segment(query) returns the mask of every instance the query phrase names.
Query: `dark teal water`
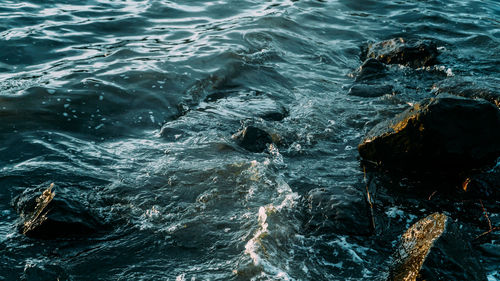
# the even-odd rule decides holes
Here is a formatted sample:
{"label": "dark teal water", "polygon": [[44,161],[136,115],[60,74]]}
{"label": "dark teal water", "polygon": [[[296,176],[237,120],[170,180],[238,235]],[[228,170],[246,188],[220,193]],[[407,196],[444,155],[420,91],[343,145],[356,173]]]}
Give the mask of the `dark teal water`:
{"label": "dark teal water", "polygon": [[[432,210],[412,208],[413,201],[397,200],[377,205],[377,213],[387,225],[374,234],[367,234],[364,178],[356,147],[370,127],[430,95],[436,84],[462,82],[498,93],[500,66],[500,3],[494,0],[470,1],[249,1],[181,1],[147,0],[17,1],[1,0],[0,11],[0,280],[378,280],[384,278],[398,237],[413,222]],[[439,65],[424,70],[393,66],[384,81],[394,87],[394,93],[375,98],[347,96],[355,70],[361,63],[361,50],[367,43],[398,37],[432,39],[440,47]],[[47,239],[28,238],[19,232],[23,200],[34,199],[52,182],[56,184],[55,193],[68,217],[80,219],[95,227],[95,232],[88,235]],[[249,123],[265,129],[282,140],[265,153],[252,153],[237,146],[232,135]],[[489,280],[500,280],[498,255],[481,255]],[[499,250],[497,233],[490,241],[478,248]],[[286,114],[283,120],[266,120],[261,117],[278,112]],[[473,225],[467,228],[481,234],[486,225]],[[489,214],[495,224],[499,219],[498,209]],[[478,204],[475,220],[483,216]]]}

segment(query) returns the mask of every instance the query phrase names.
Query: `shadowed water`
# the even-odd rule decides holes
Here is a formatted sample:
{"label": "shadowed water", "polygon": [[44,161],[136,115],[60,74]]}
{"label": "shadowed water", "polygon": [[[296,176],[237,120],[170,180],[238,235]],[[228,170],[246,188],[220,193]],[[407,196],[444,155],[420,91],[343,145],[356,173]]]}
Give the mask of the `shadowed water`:
{"label": "shadowed water", "polygon": [[[0,2],[0,215],[0,280],[378,280],[387,277],[390,256],[400,235],[413,222],[432,211],[414,207],[414,200],[398,199],[375,206],[386,225],[372,234],[365,202],[365,182],[356,147],[365,133],[380,121],[389,118],[423,98],[432,96],[436,84],[458,80],[498,94],[500,55],[500,4],[496,1],[210,1],[109,1],[4,1]],[[361,63],[362,48],[365,44],[396,37],[432,39],[439,46],[439,65],[417,69],[393,65],[381,80],[393,86],[392,93],[370,99],[346,94],[355,82],[353,74]],[[63,206],[62,213],[72,219],[85,221],[93,233],[44,239],[28,238],[19,231],[26,202],[35,200],[53,182],[54,200]],[[232,136],[245,125],[256,125],[280,140],[265,153],[252,153],[238,146]],[[484,247],[483,264],[490,280],[499,280],[498,232]],[[498,206],[489,214],[494,224],[499,222]],[[469,229],[481,234],[485,226],[472,223]],[[482,208],[476,205],[476,220],[482,218]]]}

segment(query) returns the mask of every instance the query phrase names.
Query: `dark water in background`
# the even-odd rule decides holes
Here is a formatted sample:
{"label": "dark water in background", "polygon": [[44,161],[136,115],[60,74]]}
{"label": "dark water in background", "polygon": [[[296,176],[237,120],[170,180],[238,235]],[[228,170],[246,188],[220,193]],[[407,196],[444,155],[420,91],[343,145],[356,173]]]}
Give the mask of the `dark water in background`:
{"label": "dark water in background", "polygon": [[[472,81],[483,88],[498,91],[500,52],[500,4],[496,1],[158,1],[47,1],[1,1],[0,11],[0,280],[219,280],[376,280],[384,276],[396,241],[407,225],[429,211],[415,211],[399,202],[378,207],[380,212],[390,218],[394,229],[377,237],[365,235],[353,218],[366,219],[356,206],[364,204],[364,183],[356,146],[367,131],[376,123],[431,95],[432,84],[449,79]],[[387,80],[397,94],[374,98],[349,97],[346,92],[353,83],[352,73],[360,64],[360,47],[371,41],[378,41],[400,36],[434,39],[440,48],[440,63],[436,68],[416,70],[395,66]],[[20,197],[36,198],[52,181],[57,185],[55,195],[84,219],[94,219],[100,232],[85,238],[40,240],[25,237],[16,230],[21,220],[16,210]],[[252,153],[239,148],[231,137],[243,124],[255,124],[282,137],[284,144],[273,148],[270,153]],[[483,258],[490,280],[499,280],[496,259]],[[258,118],[275,111],[287,111],[287,115],[281,122]],[[330,225],[336,214],[347,218],[346,229]],[[334,205],[315,205],[315,195],[331,199]]]}

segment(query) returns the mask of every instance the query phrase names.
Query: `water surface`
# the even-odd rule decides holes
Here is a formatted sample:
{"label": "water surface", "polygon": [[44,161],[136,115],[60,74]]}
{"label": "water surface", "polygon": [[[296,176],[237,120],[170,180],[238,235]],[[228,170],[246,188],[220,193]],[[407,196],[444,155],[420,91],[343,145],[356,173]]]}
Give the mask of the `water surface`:
{"label": "water surface", "polygon": [[[426,97],[433,96],[432,86],[443,81],[464,81],[498,93],[500,56],[500,4],[495,0],[472,1],[262,1],[111,1],[7,1],[0,2],[0,239],[0,280],[377,280],[384,278],[398,238],[410,224],[432,210],[416,210],[402,199],[377,205],[377,211],[391,227],[374,234],[366,233],[365,182],[356,147],[367,131],[380,121],[390,117]],[[385,80],[394,87],[394,93],[375,98],[347,96],[365,44],[398,37],[431,39],[438,44],[440,65],[425,70],[393,66]],[[92,236],[62,239],[34,239],[23,236],[17,229],[22,220],[17,211],[22,198],[35,198],[54,181],[56,197],[79,217],[95,220],[100,229]],[[240,148],[231,136],[244,126],[254,124],[282,139],[265,153],[253,153]],[[500,280],[497,256],[483,257],[489,280]],[[283,120],[266,120],[262,117],[276,112],[285,114]],[[493,241],[487,247],[499,249]],[[498,218],[497,210],[489,216]]]}

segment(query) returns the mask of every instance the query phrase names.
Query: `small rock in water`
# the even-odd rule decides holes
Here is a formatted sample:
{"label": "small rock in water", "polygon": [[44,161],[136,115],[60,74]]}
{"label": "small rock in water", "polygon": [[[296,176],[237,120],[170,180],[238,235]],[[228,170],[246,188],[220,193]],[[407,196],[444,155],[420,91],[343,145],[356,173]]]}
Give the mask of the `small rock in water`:
{"label": "small rock in water", "polygon": [[419,221],[414,224],[402,235],[399,246],[393,256],[393,263],[391,266],[388,280],[393,281],[440,280],[486,280],[486,275],[469,242],[465,240],[457,225],[450,220],[446,215],[439,213],[434,213]]}
{"label": "small rock in water", "polygon": [[175,141],[184,136],[185,134],[185,132],[184,131],[180,129],[163,126],[160,131],[160,136],[166,140],[169,141]]}
{"label": "small rock in water", "polygon": [[42,194],[41,196],[36,199],[36,205],[32,213],[26,216],[23,226],[22,233],[25,234],[29,233],[33,231],[47,220],[47,211],[48,213],[47,207],[53,199],[56,193],[52,191],[54,184],[52,183]]}
{"label": "small rock in water", "polygon": [[348,93],[348,95],[354,96],[365,97],[379,97],[387,94],[391,94],[393,89],[393,87],[389,85],[378,85],[360,84],[356,84],[351,87]]}
{"label": "small rock in water", "polygon": [[316,234],[331,233],[353,235],[368,235],[372,232],[370,221],[369,210],[363,194],[353,188],[347,188],[342,192],[336,192],[334,193],[318,188],[310,191],[307,198],[307,218],[306,227]]}
{"label": "small rock in water", "polygon": [[435,43],[428,40],[406,40],[402,38],[396,38],[368,45],[367,58],[373,58],[387,64],[398,64],[417,68],[436,64],[437,62],[438,51]]}
{"label": "small rock in water", "polygon": [[254,152],[261,152],[267,149],[267,144],[272,144],[272,139],[270,135],[265,131],[256,127],[252,126],[248,126],[241,131],[232,136],[235,138],[240,146],[249,151]]}
{"label": "small rock in water", "polygon": [[261,118],[267,121],[281,121],[288,116],[288,112],[285,108],[281,108],[281,110],[280,111],[276,110],[277,111],[272,111],[266,112],[260,115]]}
{"label": "small rock in water", "polygon": [[374,79],[374,78],[378,78],[384,76],[386,71],[386,67],[383,63],[376,59],[372,58],[368,58],[368,59],[364,61],[362,65],[359,67],[358,72],[356,75],[356,81]]}
{"label": "small rock in water", "polygon": [[21,195],[17,200],[16,207],[24,221],[21,227],[21,233],[32,238],[51,239],[69,237],[80,237],[97,233],[102,225],[90,214],[85,212],[85,208],[78,202],[68,202],[64,200],[55,198],[54,184],[51,184],[42,194],[34,200],[27,194]]}
{"label": "small rock in water", "polygon": [[358,147],[358,151],[363,159],[380,164],[384,167],[405,172],[422,171],[438,174],[444,174],[462,172],[492,164],[500,155],[500,110],[490,103],[483,100],[475,100],[445,95],[441,95],[436,98],[427,99],[393,118],[378,124],[372,129]]}

